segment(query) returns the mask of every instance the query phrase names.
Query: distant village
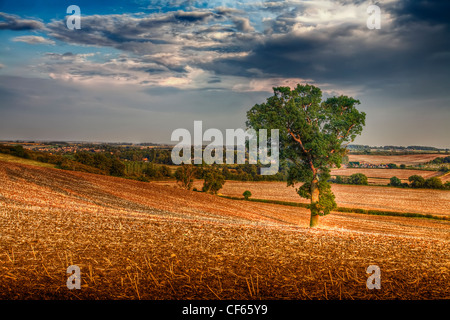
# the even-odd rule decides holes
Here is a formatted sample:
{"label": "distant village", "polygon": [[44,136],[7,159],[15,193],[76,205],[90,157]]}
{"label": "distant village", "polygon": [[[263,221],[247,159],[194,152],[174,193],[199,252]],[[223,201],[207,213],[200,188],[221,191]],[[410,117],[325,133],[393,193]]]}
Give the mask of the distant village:
{"label": "distant village", "polygon": [[[0,141],[3,145],[22,145],[24,149],[52,154],[61,154],[70,153],[85,152],[100,153],[108,151],[104,146],[113,147],[120,147],[134,149],[149,149],[159,147],[163,148],[167,148],[169,146],[149,143],[138,144],[126,143],[96,143],[74,142],[46,142],[24,141]],[[142,158],[142,161],[148,162],[148,158]]]}

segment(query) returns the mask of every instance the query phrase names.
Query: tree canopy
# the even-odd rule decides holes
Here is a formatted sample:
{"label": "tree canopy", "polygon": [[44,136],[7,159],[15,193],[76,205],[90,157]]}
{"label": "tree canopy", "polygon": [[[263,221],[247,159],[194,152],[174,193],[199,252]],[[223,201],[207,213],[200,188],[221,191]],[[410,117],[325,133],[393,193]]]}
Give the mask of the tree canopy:
{"label": "tree canopy", "polygon": [[365,113],[357,110],[355,106],[360,104],[360,101],[346,96],[331,97],[322,102],[322,92],[320,88],[310,85],[298,85],[294,88],[284,87],[273,88],[274,94],[264,103],[254,105],[247,113],[247,126],[256,130],[263,129],[279,129],[280,153],[280,159],[291,162],[288,179],[288,185],[293,185],[299,182],[304,184],[297,189],[298,194],[305,198],[311,199],[311,227],[318,224],[318,216],[328,214],[336,205],[328,180],[330,176],[329,172],[332,165],[339,167],[343,157],[346,153],[346,146],[360,134],[365,124]]}

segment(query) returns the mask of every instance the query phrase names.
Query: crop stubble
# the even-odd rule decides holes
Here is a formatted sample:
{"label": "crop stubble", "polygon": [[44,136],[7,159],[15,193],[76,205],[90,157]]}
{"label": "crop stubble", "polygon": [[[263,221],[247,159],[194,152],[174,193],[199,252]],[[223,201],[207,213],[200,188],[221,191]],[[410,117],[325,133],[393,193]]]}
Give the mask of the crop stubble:
{"label": "crop stubble", "polygon": [[[28,298],[67,299],[394,299],[429,299],[449,297],[449,222],[336,213],[322,219],[321,229],[308,229],[308,210],[269,204],[235,201],[167,186],[95,175],[0,162],[0,299]],[[380,266],[382,274],[382,290],[367,290],[365,270],[370,263]],[[81,266],[82,290],[68,290],[66,268],[73,264]]]}

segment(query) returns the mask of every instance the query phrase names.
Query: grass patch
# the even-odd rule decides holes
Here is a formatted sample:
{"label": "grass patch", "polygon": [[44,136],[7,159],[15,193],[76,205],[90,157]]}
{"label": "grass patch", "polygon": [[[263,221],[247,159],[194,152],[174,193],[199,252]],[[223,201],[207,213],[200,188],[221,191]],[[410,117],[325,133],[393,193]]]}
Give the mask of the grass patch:
{"label": "grass patch", "polygon": [[[332,211],[350,213],[367,214],[372,215],[395,216],[413,218],[419,218],[450,221],[450,217],[441,216],[437,216],[429,214],[423,214],[406,212],[386,211],[366,209],[342,207],[338,207]],[[234,200],[238,200],[258,202],[275,204],[289,206],[307,208],[310,206],[308,204],[302,203],[283,201],[276,200],[260,199],[251,198],[247,200],[243,199],[245,198],[219,195],[221,197]]]}
{"label": "grass patch", "polygon": [[7,154],[0,153],[0,161],[12,162],[17,163],[42,167],[49,168],[57,168],[57,166],[53,164],[45,163],[29,159],[26,159]]}

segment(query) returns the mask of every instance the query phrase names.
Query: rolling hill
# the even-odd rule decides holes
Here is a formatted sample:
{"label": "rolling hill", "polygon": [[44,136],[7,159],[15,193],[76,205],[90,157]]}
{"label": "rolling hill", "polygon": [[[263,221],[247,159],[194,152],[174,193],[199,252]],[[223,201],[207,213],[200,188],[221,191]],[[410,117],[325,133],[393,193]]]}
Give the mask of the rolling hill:
{"label": "rolling hill", "polygon": [[[450,274],[450,223],[446,221],[336,213],[323,218],[319,229],[308,229],[309,212],[305,209],[270,204],[231,200],[169,186],[99,175],[0,161],[0,299],[44,298],[49,299],[412,299],[450,298],[448,282]],[[381,268],[382,286],[380,290],[366,289],[366,268],[374,263]],[[81,268],[82,290],[68,290],[66,269],[71,264]]]}

